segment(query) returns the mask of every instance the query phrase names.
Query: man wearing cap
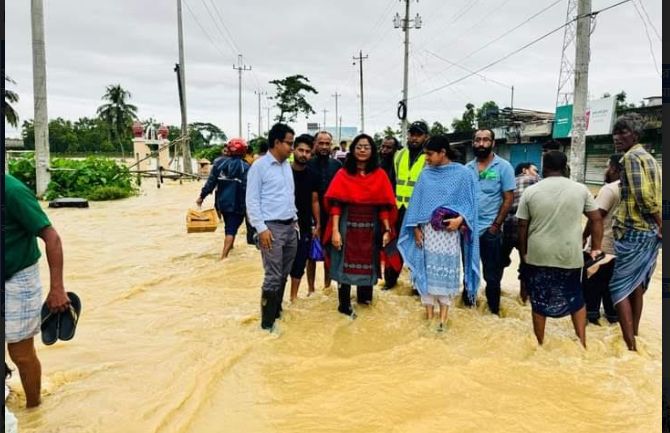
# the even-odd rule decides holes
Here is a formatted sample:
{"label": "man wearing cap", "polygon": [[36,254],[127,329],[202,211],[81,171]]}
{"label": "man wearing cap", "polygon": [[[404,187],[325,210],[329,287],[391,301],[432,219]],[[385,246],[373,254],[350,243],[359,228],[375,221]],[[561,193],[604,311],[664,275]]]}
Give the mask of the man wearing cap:
{"label": "man wearing cap", "polygon": [[[479,180],[479,202],[477,224],[480,240],[480,253],[483,269],[483,274],[486,285],[486,294],[489,310],[494,314],[499,314],[501,290],[500,284],[503,272],[502,259],[502,234],[501,227],[513,203],[516,184],[514,170],[509,162],[500,157],[493,152],[495,145],[495,136],[493,131],[489,129],[480,129],[475,132],[473,140],[473,148],[475,159],[468,163],[467,167],[473,170]],[[468,297],[464,296],[464,304],[469,305]]]}
{"label": "man wearing cap", "polygon": [[[405,212],[414,188],[414,186],[424,165],[425,159],[423,151],[423,145],[429,138],[429,129],[427,124],[423,121],[416,121],[409,126],[408,133],[408,146],[402,149],[396,153],[394,161],[396,204],[398,208],[398,216],[395,229],[397,234],[400,231]],[[382,290],[387,290],[392,288],[396,285],[399,274],[399,271],[390,267],[385,267],[384,274],[385,285]]]}

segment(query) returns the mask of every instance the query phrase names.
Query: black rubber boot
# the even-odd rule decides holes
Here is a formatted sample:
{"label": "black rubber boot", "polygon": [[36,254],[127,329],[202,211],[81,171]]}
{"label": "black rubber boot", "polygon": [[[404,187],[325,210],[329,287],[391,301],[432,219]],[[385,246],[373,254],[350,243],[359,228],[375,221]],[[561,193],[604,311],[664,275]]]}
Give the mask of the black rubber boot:
{"label": "black rubber boot", "polygon": [[278,302],[277,293],[268,291],[263,291],[261,299],[261,325],[262,329],[272,331],[274,323],[277,314]]}
{"label": "black rubber boot", "polygon": [[276,319],[282,318],[281,317],[281,315],[283,310],[282,306],[283,300],[286,284],[286,280],[284,280],[283,284],[282,284],[278,294],[278,303],[276,315]]}
{"label": "black rubber boot", "polygon": [[373,292],[373,288],[370,286],[357,286],[357,303],[359,304],[370,305],[372,302]]}
{"label": "black rubber boot", "polygon": [[351,304],[351,298],[350,300],[351,292],[351,286],[346,284],[340,284],[338,287],[338,298],[339,302],[338,311],[343,314],[350,316],[355,317]]}

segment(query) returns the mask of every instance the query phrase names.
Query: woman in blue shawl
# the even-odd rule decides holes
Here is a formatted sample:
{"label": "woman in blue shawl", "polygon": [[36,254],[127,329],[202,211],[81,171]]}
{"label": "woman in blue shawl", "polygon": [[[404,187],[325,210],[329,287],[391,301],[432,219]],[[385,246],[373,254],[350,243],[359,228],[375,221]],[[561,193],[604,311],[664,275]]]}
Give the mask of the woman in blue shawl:
{"label": "woman in blue shawl", "polygon": [[[465,282],[465,292],[474,305],[479,283],[479,242],[477,234],[477,182],[471,170],[455,161],[456,156],[445,135],[433,136],[424,146],[426,164],[414,188],[401,229],[398,242],[398,248],[410,270],[412,283],[421,296],[422,303],[426,308],[428,320],[432,320],[435,301],[440,304],[440,324],[438,330],[443,330],[446,324],[448,308],[452,301],[460,292],[461,280]],[[464,254],[464,278],[460,279],[461,254]]]}

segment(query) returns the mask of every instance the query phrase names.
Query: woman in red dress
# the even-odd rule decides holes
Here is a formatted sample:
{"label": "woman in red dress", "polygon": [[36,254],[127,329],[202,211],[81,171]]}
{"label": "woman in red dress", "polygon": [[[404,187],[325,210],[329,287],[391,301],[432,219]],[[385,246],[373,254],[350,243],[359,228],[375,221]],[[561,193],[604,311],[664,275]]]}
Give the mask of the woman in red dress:
{"label": "woman in red dress", "polygon": [[395,226],[397,212],[394,192],[386,174],[379,166],[378,154],[372,138],[365,134],[360,134],[352,141],[343,169],[339,170],[328,188],[324,200],[329,219],[323,241],[328,250],[328,257],[330,264],[331,278],[338,282],[339,313],[355,317],[350,300],[351,285],[357,285],[357,303],[362,304],[370,304],[372,300],[372,290],[380,275],[380,251],[394,238],[390,228]]}

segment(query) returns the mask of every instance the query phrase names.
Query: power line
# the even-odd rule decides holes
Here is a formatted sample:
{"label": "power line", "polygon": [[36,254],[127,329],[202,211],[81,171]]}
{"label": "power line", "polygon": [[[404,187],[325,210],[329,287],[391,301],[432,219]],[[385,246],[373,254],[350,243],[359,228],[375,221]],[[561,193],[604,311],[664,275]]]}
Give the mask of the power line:
{"label": "power line", "polygon": [[451,19],[453,21],[454,21],[460,18],[469,12],[479,1],[480,0],[473,0],[475,1],[471,1],[467,2],[466,7],[462,12]]}
{"label": "power line", "polygon": [[[479,48],[471,52],[464,57],[458,60],[456,63],[460,64],[464,61],[498,41],[502,39],[508,35],[539,16],[545,12],[563,1],[564,0],[555,0],[554,2],[537,12],[525,20],[514,27],[508,30]],[[440,75],[452,68],[452,66],[450,66],[434,75]]]}
{"label": "power line", "polygon": [[220,53],[223,58],[226,58],[226,55],[222,52],[214,41],[209,34],[204,28],[191,8],[186,0],[183,0],[183,2],[186,7],[194,20],[198,26],[199,26],[203,33],[212,44],[216,50]]}
{"label": "power line", "polygon": [[430,54],[438,59],[457,67],[481,78],[485,81],[489,81],[499,85],[508,89],[510,89],[512,85],[505,84],[496,80],[489,78],[470,69],[466,67],[456,63],[444,58],[429,50],[423,50],[427,53]]}
{"label": "power line", "polygon": [[220,21],[230,40],[232,44],[232,45],[236,52],[240,52],[239,47],[235,42],[235,40],[232,35],[225,23],[219,10],[214,0],[210,0],[211,3]]}
{"label": "power line", "polygon": [[648,13],[647,12],[642,0],[637,0],[645,15],[646,16],[649,23],[656,35],[659,41],[662,42],[662,38],[659,31],[657,30],[652,21]]}
{"label": "power line", "polygon": [[655,55],[653,51],[653,46],[651,38],[649,32],[647,24],[642,15],[635,2],[633,1],[632,3],[635,9],[643,24],[644,30],[649,43],[649,48],[650,52],[656,71],[660,76],[660,72]]}
{"label": "power line", "polygon": [[223,33],[217,22],[212,14],[211,10],[207,4],[204,0],[200,0],[200,1],[205,8],[206,11],[212,21],[213,22],[216,29],[221,36],[224,41],[229,47],[231,49],[231,53],[233,56],[240,51],[235,51],[235,47],[233,47],[223,34]]}
{"label": "power line", "polygon": [[[241,51],[232,34],[224,20],[221,12],[216,4],[215,0],[209,0],[212,6],[220,24],[227,36],[224,35],[210,11],[208,7],[205,5],[208,11],[218,30],[222,37],[233,51],[235,53],[239,53]],[[255,70],[252,69],[251,72],[257,88],[261,87],[257,76]],[[245,86],[246,90],[250,90],[246,85]]]}
{"label": "power line", "polygon": [[[576,21],[580,18],[584,18],[582,16],[578,16],[543,35],[515,50],[492,62],[458,79],[454,80],[436,88],[422,94],[409,98],[411,100],[426,96],[460,82],[489,68],[495,65],[520,52],[564,28],[572,22]],[[586,16],[594,17],[600,13],[621,5],[632,0],[622,0],[622,1],[602,9],[598,10],[585,15]]]}

